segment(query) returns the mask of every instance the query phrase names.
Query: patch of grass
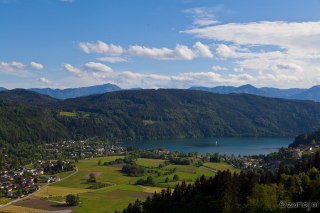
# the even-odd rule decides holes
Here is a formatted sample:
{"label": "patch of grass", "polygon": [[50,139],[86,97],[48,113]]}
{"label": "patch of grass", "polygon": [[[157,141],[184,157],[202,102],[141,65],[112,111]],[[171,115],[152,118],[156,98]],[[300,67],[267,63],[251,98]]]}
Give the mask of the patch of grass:
{"label": "patch of grass", "polygon": [[42,189],[36,193],[35,192],[34,196],[39,197],[46,197],[50,195],[55,196],[53,197],[60,196],[65,196],[69,194],[74,194],[87,192],[93,190],[87,189],[74,188],[66,187],[60,187],[54,186],[48,185],[50,186],[46,186]]}
{"label": "patch of grass", "polygon": [[159,164],[163,164],[165,161],[166,160],[158,159],[150,159],[142,158],[138,158],[138,161],[136,163],[143,166],[148,167],[157,167],[158,169],[159,165]]}
{"label": "patch of grass", "polygon": [[[165,180],[168,176],[169,180],[169,181],[173,181],[173,177],[176,173],[179,177],[179,182],[182,182],[184,180],[191,180],[189,179],[195,180],[198,176],[197,174],[193,174],[182,172],[178,172],[168,175],[163,175],[160,177],[156,178],[156,182],[162,184],[160,183],[165,183],[166,186]],[[176,184],[178,183],[177,181]]]}
{"label": "patch of grass", "polygon": [[169,165],[163,168],[166,169],[174,169],[176,166],[177,170],[177,171],[182,172],[190,173],[193,174],[197,169],[197,167],[190,165]]}
{"label": "patch of grass", "polygon": [[156,191],[158,193],[162,191],[162,189],[166,189],[165,188],[155,187],[145,187],[143,186],[142,188],[146,189],[142,192],[146,192],[153,193]]}
{"label": "patch of grass", "polygon": [[122,190],[117,189],[117,190],[110,191],[105,193],[105,195],[107,195],[117,197],[119,198],[124,197],[128,197],[133,195],[139,193],[138,191],[134,191]]}
{"label": "patch of grass", "polygon": [[34,168],[34,165],[32,164],[27,165],[23,166],[28,169],[30,168]]}
{"label": "patch of grass", "polygon": [[204,175],[208,178],[209,177],[213,177],[217,174],[207,169],[203,168],[199,168],[196,170],[196,174],[197,174],[201,177],[203,175]]}
{"label": "patch of grass", "polygon": [[60,112],[60,115],[63,116],[72,117],[76,117],[77,116],[75,112]]}
{"label": "patch of grass", "polygon": [[231,173],[235,172],[240,173],[241,170],[232,166],[233,165],[228,164],[224,162],[216,163],[210,162],[206,162],[208,163],[204,163],[204,166],[206,166],[214,169],[218,171],[219,170],[223,171],[229,169],[229,170]]}
{"label": "patch of grass", "polygon": [[[116,199],[112,199],[105,197],[101,196],[98,194],[91,193],[88,193],[84,194],[79,194],[79,195],[81,203],[80,206],[82,207],[74,211],[76,213],[87,213],[88,211],[98,213],[111,212],[115,212],[113,211],[117,210],[122,212],[123,209],[127,208],[129,203],[134,203],[137,198],[135,198],[128,196],[119,197]],[[143,201],[145,200],[143,199],[139,199]]]}
{"label": "patch of grass", "polygon": [[67,172],[58,173],[60,174],[58,174],[53,175],[62,179],[70,175],[76,171],[65,171]]}
{"label": "patch of grass", "polygon": [[91,193],[104,194],[111,191],[118,190],[123,190],[130,191],[141,192],[146,190],[142,187],[137,186],[133,185],[115,185],[113,186],[107,187],[102,189],[94,190],[96,191],[91,191]]}
{"label": "patch of grass", "polygon": [[6,204],[12,201],[13,201],[13,199],[5,198],[0,198],[0,204]]}

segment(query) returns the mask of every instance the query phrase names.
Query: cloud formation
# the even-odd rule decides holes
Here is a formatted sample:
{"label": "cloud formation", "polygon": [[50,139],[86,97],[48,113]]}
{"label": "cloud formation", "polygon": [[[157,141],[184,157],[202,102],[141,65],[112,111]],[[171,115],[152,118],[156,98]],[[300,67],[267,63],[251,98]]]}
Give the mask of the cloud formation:
{"label": "cloud formation", "polygon": [[30,64],[32,67],[40,70],[44,68],[42,64],[37,63],[33,62],[30,63]]}
{"label": "cloud formation", "polygon": [[77,68],[76,68],[69,64],[64,64],[62,65],[65,70],[70,73],[74,74],[79,75],[83,73],[83,71]]}
{"label": "cloud formation", "polygon": [[0,69],[3,70],[11,72],[20,71],[16,69],[20,69],[20,70],[25,68],[28,65],[21,64],[23,63],[12,61],[14,62],[9,63],[3,62],[0,63]]}
{"label": "cloud formation", "polygon": [[113,72],[113,70],[109,67],[105,65],[100,63],[90,62],[88,64],[87,62],[84,66],[83,64],[83,67],[88,70],[89,69],[94,70],[92,71],[105,72]]}
{"label": "cloud formation", "polygon": [[217,71],[218,70],[229,70],[227,68],[218,66],[213,66],[212,69],[213,70]]}
{"label": "cloud formation", "polygon": [[127,62],[127,60],[123,58],[119,57],[99,57],[101,58],[96,58],[97,60],[102,61],[106,61],[111,63],[122,62]]}
{"label": "cloud formation", "polygon": [[39,79],[38,80],[38,81],[44,83],[48,84],[52,84],[52,82],[50,80],[46,79],[43,77]]}
{"label": "cloud formation", "polygon": [[200,7],[183,10],[182,12],[190,14],[194,20],[193,23],[194,25],[201,26],[206,26],[216,24],[221,22],[217,20],[217,16],[214,13],[222,9],[222,5],[215,7]]}
{"label": "cloud formation", "polygon": [[[87,42],[86,43],[82,42],[79,45],[80,49],[88,54],[91,53],[97,53],[104,54],[108,56],[122,56],[120,55],[131,56],[139,56],[151,58],[159,60],[191,60],[197,57],[206,57],[213,58],[213,55],[210,50],[208,46],[198,42],[194,45],[194,49],[191,49],[184,45],[177,44],[175,49],[170,49],[165,47],[161,48],[154,48],[156,47],[151,48],[137,45],[131,46],[127,49],[125,49],[122,47],[111,44],[107,44],[98,40],[96,44]],[[110,60],[110,57],[104,58],[97,58],[100,60],[106,60],[106,61]]]}

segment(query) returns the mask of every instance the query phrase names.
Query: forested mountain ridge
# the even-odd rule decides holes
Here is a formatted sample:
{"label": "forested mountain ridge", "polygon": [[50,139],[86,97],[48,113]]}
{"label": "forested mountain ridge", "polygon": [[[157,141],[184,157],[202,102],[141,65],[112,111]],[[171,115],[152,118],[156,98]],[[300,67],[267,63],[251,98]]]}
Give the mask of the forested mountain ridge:
{"label": "forested mountain ridge", "polygon": [[[34,92],[17,90],[13,91],[8,95],[8,91],[0,92],[0,97],[5,98],[7,102],[12,101],[19,102],[21,96],[21,103],[31,106],[38,106],[47,107],[51,117],[64,126],[71,132],[69,135],[81,138],[96,136],[112,140],[173,138],[192,137],[255,136],[278,137],[292,137],[304,132],[312,132],[320,127],[320,104],[312,101],[302,101],[271,98],[245,94],[231,94],[225,95],[191,90],[164,89],[160,90],[152,90],[120,91],[65,100],[59,100],[38,94],[36,99]],[[89,115],[85,117],[69,117],[60,115],[58,111],[79,112]],[[11,93],[24,94],[20,96]]]}
{"label": "forested mountain ridge", "polygon": [[0,94],[0,98],[4,101],[5,101],[22,104],[30,106],[36,106],[41,107],[48,106],[59,101],[60,100],[51,97],[47,95],[40,94],[36,92],[30,91],[23,89],[15,89],[13,90],[9,90],[1,91]]}
{"label": "forested mountain ridge", "polygon": [[51,110],[39,108],[40,107],[30,107],[18,104],[12,103],[7,103],[0,99],[0,142],[1,148],[9,144],[16,146],[21,143],[25,142],[29,144],[39,145],[43,142],[48,143],[55,142],[62,139],[66,139],[75,136],[73,132],[69,131],[65,126],[55,119],[53,115]]}

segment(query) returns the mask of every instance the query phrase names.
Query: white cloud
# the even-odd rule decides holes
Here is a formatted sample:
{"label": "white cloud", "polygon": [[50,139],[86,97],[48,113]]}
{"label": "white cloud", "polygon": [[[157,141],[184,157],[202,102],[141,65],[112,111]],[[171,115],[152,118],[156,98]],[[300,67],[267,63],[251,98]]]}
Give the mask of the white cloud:
{"label": "white cloud", "polygon": [[213,58],[213,55],[209,49],[209,47],[208,46],[203,44],[199,41],[193,46],[196,49],[198,49],[199,53],[202,57],[206,57]]}
{"label": "white cloud", "polygon": [[216,7],[200,7],[183,10],[182,12],[186,13],[191,14],[192,18],[194,19],[193,24],[199,26],[206,26],[216,24],[221,22],[217,20],[217,16],[213,14],[216,12],[222,9],[222,6],[218,6]]}
{"label": "white cloud", "polygon": [[143,56],[152,58],[160,60],[191,60],[196,57],[196,54],[190,49],[186,46],[177,44],[176,48],[173,50],[166,48],[160,48],[162,49],[156,48],[151,48],[139,46],[138,45],[132,46],[131,45],[127,52],[129,54],[127,55]]}
{"label": "white cloud", "polygon": [[44,68],[42,64],[37,63],[33,62],[30,63],[32,67],[40,70]]}
{"label": "white cloud", "polygon": [[226,45],[224,44],[220,44],[216,50],[216,53],[221,56],[224,57],[237,57],[237,56],[236,52]]}
{"label": "white cloud", "polygon": [[52,84],[53,83],[49,80],[42,77],[43,78],[38,79],[38,81],[44,83],[48,84]]}
{"label": "white cloud", "polygon": [[25,68],[28,66],[22,63],[13,61],[14,62],[9,63],[3,62],[4,61],[0,62],[0,72],[3,72],[9,74],[23,77],[32,76],[32,73],[29,73],[27,69],[26,71]]}
{"label": "white cloud", "polygon": [[127,60],[123,58],[119,57],[99,57],[101,58],[96,58],[97,60],[111,62],[109,63],[122,62],[127,62]]}
{"label": "white cloud", "polygon": [[91,53],[102,53],[114,56],[122,55],[123,53],[124,52],[122,47],[120,46],[116,46],[112,44],[109,45],[101,41],[98,41],[97,44],[89,43],[90,42],[85,43],[81,42],[79,45],[80,49],[81,49],[88,54]]}
{"label": "white cloud", "polygon": [[22,63],[13,61],[13,62],[10,63],[2,62],[1,61],[0,68],[7,71],[11,71],[13,72],[17,70],[15,69],[23,69],[27,66],[23,64]]}
{"label": "white cloud", "polygon": [[292,22],[290,23],[278,21],[273,22],[263,21],[262,22],[240,23],[232,23],[221,25],[209,26],[202,28],[195,28],[183,31],[182,32],[196,35],[197,37],[230,42],[240,45],[275,45],[283,48],[306,51],[306,49],[318,53],[320,45],[319,43],[320,37],[320,22],[304,22],[300,23]]}
{"label": "white cloud", "polygon": [[229,70],[227,68],[218,66],[213,66],[212,69],[213,70],[217,71],[218,70]]}
{"label": "white cloud", "polygon": [[[178,44],[176,45],[175,49],[170,49],[165,47],[161,48],[154,48],[156,47],[151,48],[143,46],[136,45],[130,46],[127,50],[120,46],[116,46],[112,44],[109,45],[99,40],[96,44],[87,42],[85,43],[78,43],[81,50],[87,53],[98,53],[105,54],[109,56],[118,56],[122,55],[131,56],[140,56],[152,58],[159,60],[191,60],[197,57],[208,57],[213,58],[213,55],[210,50],[208,46],[198,42],[194,45],[194,49],[189,49],[187,46]],[[97,60],[114,62],[119,61],[124,61],[126,60],[119,57],[102,57]]]}
{"label": "white cloud", "polygon": [[301,66],[291,63],[280,62],[280,63],[275,64],[272,69],[275,70],[288,70],[293,73],[300,72],[304,71],[303,70]]}
{"label": "white cloud", "polygon": [[65,70],[70,73],[75,74],[80,77],[81,77],[81,74],[83,74],[83,71],[72,66],[73,65],[68,64],[64,64],[62,65]]}
{"label": "white cloud", "polygon": [[237,72],[243,72],[244,71],[243,68],[234,68],[234,71]]}
{"label": "white cloud", "polygon": [[86,69],[90,69],[94,71],[103,72],[113,72],[113,70],[109,67],[105,65],[100,63],[90,62],[88,63],[87,63],[84,65],[82,66]]}
{"label": "white cloud", "polygon": [[74,2],[74,0],[61,0],[59,1],[66,2]]}
{"label": "white cloud", "polygon": [[295,76],[290,76],[282,74],[274,75],[268,73],[266,74],[260,73],[260,76],[259,74],[258,79],[263,81],[280,82],[294,82],[302,80],[299,77]]}

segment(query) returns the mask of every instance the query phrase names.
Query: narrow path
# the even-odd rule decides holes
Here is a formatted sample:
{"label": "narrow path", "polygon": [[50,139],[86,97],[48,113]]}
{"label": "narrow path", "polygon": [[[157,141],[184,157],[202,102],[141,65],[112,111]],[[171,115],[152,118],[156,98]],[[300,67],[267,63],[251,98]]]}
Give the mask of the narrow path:
{"label": "narrow path", "polygon": [[200,166],[200,168],[203,168],[211,171],[215,173],[217,173],[217,171],[210,168],[204,167],[205,166]]}
{"label": "narrow path", "polygon": [[[200,166],[198,167],[202,168],[212,171],[212,172],[217,173],[217,171],[210,168],[204,167],[205,166]],[[195,164],[191,164],[191,165],[196,166]]]}
{"label": "narrow path", "polygon": [[[25,199],[39,192],[46,186],[50,185],[52,183],[48,183],[44,185],[40,188],[40,189],[31,194],[28,195],[28,196],[21,198],[17,199],[6,204],[0,205],[0,208],[4,207],[8,205],[12,205],[11,204]],[[73,173],[66,177],[62,179],[59,180],[61,181],[65,179],[68,178],[73,175],[77,173],[79,171],[77,166],[76,168],[76,172]]]}

